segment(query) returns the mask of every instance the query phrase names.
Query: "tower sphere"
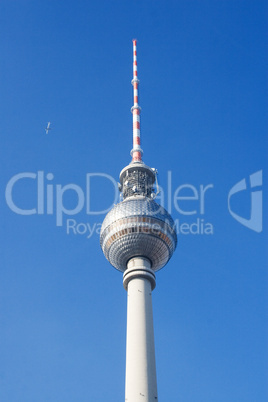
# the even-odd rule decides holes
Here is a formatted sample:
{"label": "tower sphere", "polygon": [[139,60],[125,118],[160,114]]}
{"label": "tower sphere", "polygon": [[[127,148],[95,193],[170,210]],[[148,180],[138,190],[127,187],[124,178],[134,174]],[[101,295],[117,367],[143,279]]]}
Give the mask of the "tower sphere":
{"label": "tower sphere", "polygon": [[122,192],[126,199],[113,207],[111,211],[106,215],[101,228],[100,241],[103,252],[108,261],[117,269],[123,272],[127,269],[127,264],[130,259],[134,257],[144,257],[151,261],[151,268],[154,272],[160,269],[169,261],[176,247],[177,241],[177,237],[174,228],[174,222],[169,213],[152,199],[153,194],[152,189],[155,174],[153,170],[142,163],[132,163],[122,170],[120,176],[120,180],[122,187]]}

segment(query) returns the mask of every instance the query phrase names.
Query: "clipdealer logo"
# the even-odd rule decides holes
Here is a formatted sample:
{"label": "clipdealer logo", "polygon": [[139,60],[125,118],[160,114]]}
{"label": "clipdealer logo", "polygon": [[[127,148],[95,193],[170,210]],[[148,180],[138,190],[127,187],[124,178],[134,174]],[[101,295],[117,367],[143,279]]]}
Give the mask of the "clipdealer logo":
{"label": "clipdealer logo", "polygon": [[[104,173],[86,173],[85,189],[73,183],[64,185],[52,183],[54,176],[51,172],[46,174],[42,171],[38,171],[37,173],[29,172],[18,173],[9,180],[6,186],[5,194],[6,202],[11,211],[20,215],[55,215],[56,221],[56,226],[60,227],[66,223],[66,230],[67,234],[84,235],[89,239],[94,233],[100,234],[101,222],[92,224],[81,222],[77,222],[73,217],[77,215],[83,210],[88,215],[102,215],[102,221],[105,214],[112,208],[115,203],[121,201],[117,183],[113,177]],[[190,184],[183,184],[172,190],[172,172],[168,170],[167,177],[167,193],[160,186],[160,194],[154,199],[160,204],[165,207],[170,214],[173,214],[173,209],[180,215],[180,219],[174,219],[174,228],[178,234],[203,234],[210,235],[214,233],[213,224],[205,220],[205,202],[211,191],[214,187],[213,184],[194,186]],[[243,218],[231,210],[230,200],[236,193],[247,190],[245,178],[232,187],[228,195],[228,209],[231,216],[243,225],[252,230],[258,232],[262,232],[262,190],[254,191],[256,187],[262,186],[262,170],[250,175],[250,183],[253,190],[251,194],[251,215],[250,219]],[[109,180],[113,187],[114,195],[106,209],[97,211],[92,209],[91,200],[94,195],[94,191],[92,191],[92,179],[104,179]],[[20,181],[23,185],[23,180],[30,180],[36,191],[36,197],[31,208],[26,209],[21,207],[19,203],[14,201],[13,192]],[[66,201],[71,194],[76,197],[76,205],[72,208],[67,208]],[[191,218],[191,223],[182,220],[181,218],[186,216],[196,218],[194,222]]]}
{"label": "clipdealer logo", "polygon": [[250,189],[252,189],[250,192],[251,197],[250,214],[250,218],[248,219],[245,218],[232,211],[230,204],[231,197],[238,193],[242,191],[248,191],[247,186],[245,178],[240,181],[233,186],[230,191],[228,195],[228,209],[232,217],[244,226],[258,233],[262,232],[262,225],[263,197],[262,190],[259,189],[262,187],[262,170],[261,170],[254,173],[249,176]]}

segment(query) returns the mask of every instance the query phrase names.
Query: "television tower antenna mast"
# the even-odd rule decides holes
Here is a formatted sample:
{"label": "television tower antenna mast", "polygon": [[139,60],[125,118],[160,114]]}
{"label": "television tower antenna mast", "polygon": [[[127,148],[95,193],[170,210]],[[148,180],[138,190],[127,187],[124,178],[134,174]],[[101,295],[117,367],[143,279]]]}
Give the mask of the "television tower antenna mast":
{"label": "television tower antenna mast", "polygon": [[131,82],[133,86],[134,104],[131,109],[133,116],[133,148],[131,152],[132,158],[132,162],[142,162],[142,156],[143,152],[140,146],[140,115],[141,109],[138,103],[138,89],[139,83],[137,67],[137,40],[133,38],[133,78]]}
{"label": "television tower antenna mast", "polygon": [[120,172],[120,190],[123,196],[123,201],[115,205],[106,216],[103,222],[100,235],[100,243],[104,254],[108,261],[117,269],[123,273],[123,285],[128,294],[127,321],[126,369],[125,388],[125,402],[154,402],[158,400],[157,390],[152,303],[152,291],[156,286],[155,272],[165,266],[173,254],[177,244],[177,238],[172,217],[164,208],[155,202],[154,184],[156,179],[156,171],[143,163],[142,158],[143,152],[140,145],[140,107],[138,103],[138,87],[139,83],[137,71],[137,43],[136,38],[133,42],[133,78],[132,83],[134,91],[134,104],[131,109],[133,116],[133,147],[131,153],[133,161]]}

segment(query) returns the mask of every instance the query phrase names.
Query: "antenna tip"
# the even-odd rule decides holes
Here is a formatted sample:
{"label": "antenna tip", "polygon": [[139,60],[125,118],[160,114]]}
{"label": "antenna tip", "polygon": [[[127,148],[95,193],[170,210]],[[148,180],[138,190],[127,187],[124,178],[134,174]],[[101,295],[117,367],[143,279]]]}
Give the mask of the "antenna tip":
{"label": "antenna tip", "polygon": [[132,40],[135,45],[137,41],[137,40],[138,39],[134,39]]}

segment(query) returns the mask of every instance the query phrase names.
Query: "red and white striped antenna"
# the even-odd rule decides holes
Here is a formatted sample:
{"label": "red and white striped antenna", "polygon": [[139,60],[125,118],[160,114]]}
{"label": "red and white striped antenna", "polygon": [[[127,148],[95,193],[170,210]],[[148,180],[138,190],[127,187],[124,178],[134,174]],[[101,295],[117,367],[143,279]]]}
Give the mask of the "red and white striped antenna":
{"label": "red and white striped antenna", "polygon": [[131,151],[132,158],[132,162],[142,162],[142,156],[143,152],[140,145],[140,113],[141,109],[138,103],[138,87],[139,83],[137,69],[137,40],[133,38],[133,79],[131,82],[133,86],[134,104],[131,109],[133,116],[133,148]]}

